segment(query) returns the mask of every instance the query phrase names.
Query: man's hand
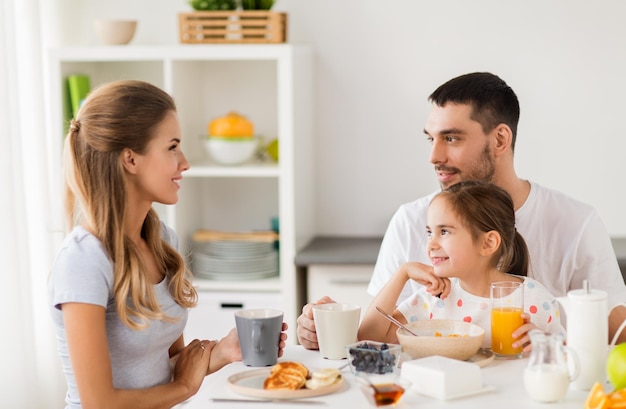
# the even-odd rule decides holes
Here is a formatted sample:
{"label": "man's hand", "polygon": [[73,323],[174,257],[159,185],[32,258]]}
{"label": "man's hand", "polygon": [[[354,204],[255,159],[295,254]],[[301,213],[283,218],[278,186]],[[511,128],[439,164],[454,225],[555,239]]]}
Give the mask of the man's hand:
{"label": "man's hand", "polygon": [[327,296],[321,297],[321,299],[314,303],[310,303],[305,305],[302,310],[302,314],[297,318],[297,336],[301,345],[307,349],[315,350],[319,349],[316,331],[312,309],[313,305],[320,304],[332,303],[336,302]]}

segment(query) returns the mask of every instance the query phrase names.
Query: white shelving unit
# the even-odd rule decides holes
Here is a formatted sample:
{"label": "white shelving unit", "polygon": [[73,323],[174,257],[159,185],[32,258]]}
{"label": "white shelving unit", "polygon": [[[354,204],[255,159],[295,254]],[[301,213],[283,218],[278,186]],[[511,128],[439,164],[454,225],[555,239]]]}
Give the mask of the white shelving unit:
{"label": "white shelving unit", "polygon": [[[177,103],[184,139],[182,147],[191,164],[191,169],[184,173],[178,203],[173,206],[155,206],[163,219],[178,232],[182,252],[190,252],[192,232],[200,228],[229,231],[270,230],[270,218],[278,216],[280,225],[280,277],[253,281],[222,281],[196,280],[203,306],[207,297],[222,298],[235,292],[244,303],[248,293],[258,306],[264,302],[257,297],[265,295],[269,304],[283,308],[286,322],[290,325],[290,341],[295,342],[295,321],[305,300],[298,289],[303,287],[296,274],[294,256],[313,236],[313,192],[312,53],[309,47],[296,45],[238,45],[125,46],[69,47],[51,50],[48,61],[50,107],[48,141],[51,185],[55,192],[61,192],[61,161],[65,122],[68,117],[69,106],[66,79],[69,74],[85,74],[90,77],[92,88],[106,82],[122,79],[136,79],[151,82],[172,94]],[[278,137],[280,143],[280,163],[254,162],[246,165],[226,167],[210,162],[204,150],[202,140],[210,120],[236,109],[255,123],[255,131],[267,139]],[[62,201],[60,193],[51,194],[53,211],[61,215]],[[225,328],[215,328],[207,316],[206,324],[214,337],[224,335]],[[196,328],[203,316],[214,311],[200,309],[194,314]],[[54,231],[64,231],[60,215]]]}

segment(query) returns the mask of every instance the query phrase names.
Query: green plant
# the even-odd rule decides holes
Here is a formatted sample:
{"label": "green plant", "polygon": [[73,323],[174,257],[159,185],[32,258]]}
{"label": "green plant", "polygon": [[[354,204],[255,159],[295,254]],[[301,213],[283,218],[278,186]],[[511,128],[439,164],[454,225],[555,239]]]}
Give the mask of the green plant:
{"label": "green plant", "polygon": [[188,2],[194,10],[201,11],[207,11],[230,10],[235,10],[237,6],[236,0],[188,0]]}
{"label": "green plant", "polygon": [[270,10],[274,3],[274,0],[241,0],[241,4],[243,9],[246,10]]}

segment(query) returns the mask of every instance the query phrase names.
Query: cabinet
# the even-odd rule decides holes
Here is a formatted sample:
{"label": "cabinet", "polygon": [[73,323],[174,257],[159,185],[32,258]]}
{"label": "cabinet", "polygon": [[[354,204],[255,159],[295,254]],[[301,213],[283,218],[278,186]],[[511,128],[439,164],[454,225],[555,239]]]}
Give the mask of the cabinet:
{"label": "cabinet", "polygon": [[307,274],[308,278],[307,292],[308,302],[314,302],[324,296],[328,296],[339,302],[351,304],[356,304],[361,306],[361,321],[373,298],[367,291],[369,283],[374,267],[373,263],[372,265],[309,265]]}
{"label": "cabinet", "polygon": [[235,311],[245,308],[259,308],[282,309],[283,305],[282,300],[278,297],[276,292],[246,292],[224,291],[200,291],[199,298],[197,306],[189,311],[188,322],[185,328],[184,335],[187,342],[195,338],[202,339],[219,339],[226,335],[229,330],[235,326],[233,315]]}
{"label": "cabinet", "polygon": [[[273,295],[285,313],[285,319],[291,328],[290,341],[295,342],[296,319],[304,302],[304,295],[297,289],[303,287],[295,273],[294,259],[296,252],[310,240],[313,234],[313,195],[312,50],[306,46],[286,44],[272,45],[234,45],[125,46],[68,47],[51,50],[47,60],[49,77],[47,92],[48,106],[48,146],[50,154],[50,177],[54,192],[61,192],[61,161],[65,122],[69,111],[69,100],[65,78],[73,73],[89,75],[92,88],[103,83],[120,79],[136,79],[150,82],[169,92],[176,100],[184,138],[182,147],[192,166],[183,176],[178,204],[172,206],[154,205],[163,220],[178,232],[183,254],[188,255],[191,250],[191,235],[199,228],[228,231],[269,230],[271,218],[278,216],[280,225],[279,277],[250,281],[227,281],[195,280],[204,308],[213,293],[237,293],[237,298],[245,299],[247,293],[252,299],[257,294]],[[234,167],[220,166],[211,162],[204,150],[202,140],[211,119],[225,114],[232,109],[241,112],[254,122],[256,132],[268,139],[278,137],[280,163],[256,162]],[[63,231],[61,194],[51,194],[53,212],[58,215],[53,230]]]}

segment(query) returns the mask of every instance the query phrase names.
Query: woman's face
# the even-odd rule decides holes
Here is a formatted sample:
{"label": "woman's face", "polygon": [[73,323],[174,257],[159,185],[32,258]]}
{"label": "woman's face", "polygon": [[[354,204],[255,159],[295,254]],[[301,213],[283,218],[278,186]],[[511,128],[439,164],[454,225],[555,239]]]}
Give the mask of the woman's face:
{"label": "woman's face", "polygon": [[441,277],[453,277],[464,278],[474,273],[480,266],[481,257],[469,229],[465,227],[445,198],[436,197],[429,206],[427,218],[427,232],[428,236],[427,247],[427,252],[433,266],[435,274]]}
{"label": "woman's face", "polygon": [[136,172],[131,183],[135,188],[139,200],[167,204],[175,204],[178,200],[178,192],[183,171],[189,170],[189,163],[181,149],[182,138],[178,116],[175,111],[170,111],[162,122],[156,128],[155,134],[149,144],[145,153],[136,155]]}

